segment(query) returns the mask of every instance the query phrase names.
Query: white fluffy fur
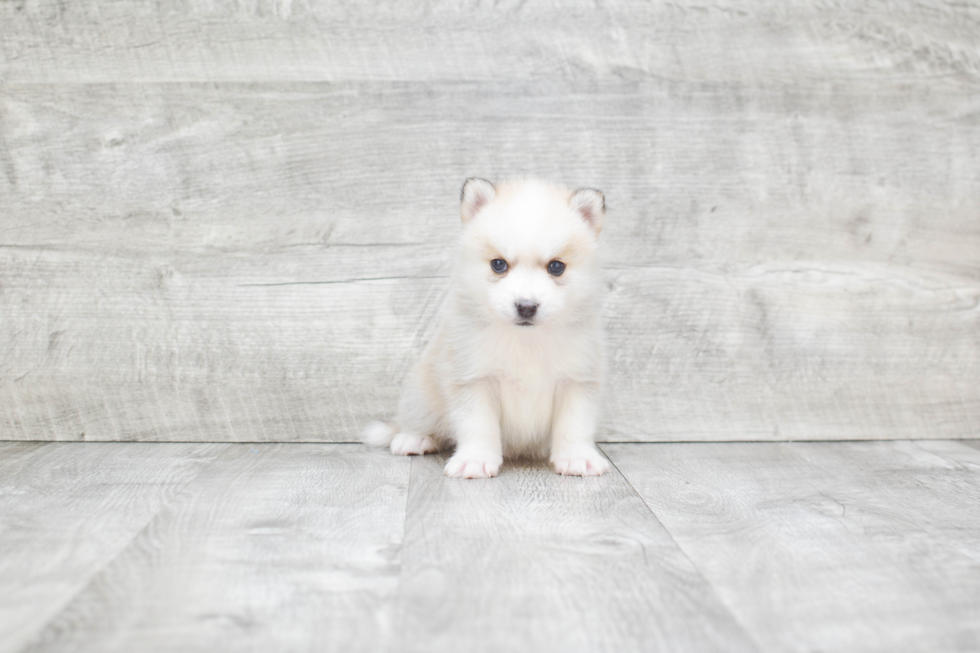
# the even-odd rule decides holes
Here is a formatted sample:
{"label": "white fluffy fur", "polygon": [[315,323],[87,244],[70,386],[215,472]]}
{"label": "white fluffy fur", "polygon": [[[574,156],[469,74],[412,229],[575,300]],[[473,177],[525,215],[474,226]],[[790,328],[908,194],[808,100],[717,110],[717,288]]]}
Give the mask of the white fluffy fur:
{"label": "white fluffy fur", "polygon": [[[603,344],[598,315],[601,285],[596,265],[596,247],[604,216],[603,195],[589,188],[573,192],[535,181],[513,181],[495,186],[484,180],[471,179],[464,185],[461,204],[463,223],[450,295],[437,331],[405,383],[399,407],[397,425],[373,421],[364,432],[366,443],[390,447],[395,454],[423,454],[456,446],[444,469],[447,476],[478,478],[497,476],[504,457],[549,457],[558,474],[598,475],[608,470],[610,465],[594,445],[603,362]],[[517,303],[538,304],[530,326],[517,312]],[[547,265],[555,259],[567,264],[561,276],[550,275]],[[499,257],[509,264],[505,275],[493,272],[490,261]]]}

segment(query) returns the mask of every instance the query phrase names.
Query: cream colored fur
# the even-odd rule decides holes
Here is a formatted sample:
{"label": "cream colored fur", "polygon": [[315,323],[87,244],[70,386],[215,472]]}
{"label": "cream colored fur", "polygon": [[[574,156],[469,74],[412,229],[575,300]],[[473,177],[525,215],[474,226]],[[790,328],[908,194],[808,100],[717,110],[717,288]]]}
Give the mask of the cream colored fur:
{"label": "cream colored fur", "polygon": [[[438,329],[404,385],[396,423],[373,422],[365,429],[364,441],[377,446],[390,446],[392,454],[424,454],[456,446],[444,469],[447,476],[477,478],[497,476],[504,457],[548,457],[558,474],[600,475],[609,469],[609,463],[593,444],[604,365],[603,342],[598,313],[601,288],[596,259],[597,238],[604,224],[603,194],[587,188],[574,192],[529,179],[495,185],[477,178],[464,183],[461,207],[463,227],[452,277],[452,289]],[[548,272],[552,260],[566,264],[560,277]],[[507,262],[506,273],[494,272],[490,263],[496,258]],[[531,319],[518,314],[519,305],[537,307]]]}

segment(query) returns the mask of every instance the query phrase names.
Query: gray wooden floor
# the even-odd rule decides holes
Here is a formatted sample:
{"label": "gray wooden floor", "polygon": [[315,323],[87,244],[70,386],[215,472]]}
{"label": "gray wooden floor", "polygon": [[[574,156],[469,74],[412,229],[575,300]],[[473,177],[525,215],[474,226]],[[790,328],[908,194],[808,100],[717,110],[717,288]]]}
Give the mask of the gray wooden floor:
{"label": "gray wooden floor", "polygon": [[498,480],[454,481],[441,476],[441,457],[401,458],[353,444],[54,443],[0,442],[0,651],[449,651],[975,651],[980,649],[980,441],[605,444],[602,448],[616,466],[605,478],[560,478],[539,463],[507,464]]}

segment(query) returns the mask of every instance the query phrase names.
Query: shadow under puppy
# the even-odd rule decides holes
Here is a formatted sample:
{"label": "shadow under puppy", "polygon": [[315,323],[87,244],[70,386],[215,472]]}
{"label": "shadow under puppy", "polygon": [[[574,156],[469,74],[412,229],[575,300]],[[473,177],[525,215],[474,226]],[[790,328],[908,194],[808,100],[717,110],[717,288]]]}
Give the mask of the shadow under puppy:
{"label": "shadow under puppy", "polygon": [[604,196],[594,188],[571,191],[529,179],[495,184],[472,177],[463,184],[461,203],[462,231],[452,278],[452,289],[438,329],[406,381],[395,423],[373,422],[365,428],[364,439],[369,445],[389,446],[393,454],[420,455],[456,446],[445,467],[446,476],[483,479],[497,475],[504,457],[548,457],[558,473],[568,475],[602,475],[610,465],[594,444],[605,352],[598,314],[601,283],[597,267],[597,241],[605,216]]}

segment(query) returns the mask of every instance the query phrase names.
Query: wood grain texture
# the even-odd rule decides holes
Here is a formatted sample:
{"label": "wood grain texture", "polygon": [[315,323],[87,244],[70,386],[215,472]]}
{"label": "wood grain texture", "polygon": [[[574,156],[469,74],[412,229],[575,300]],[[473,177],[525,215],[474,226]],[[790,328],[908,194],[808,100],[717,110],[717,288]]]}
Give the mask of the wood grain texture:
{"label": "wood grain texture", "polygon": [[219,650],[384,651],[391,636],[391,603],[396,587],[410,461],[354,445],[295,444],[291,445],[233,445],[184,491],[179,500],[153,520],[113,563],[100,572],[24,651],[210,651]]}
{"label": "wood grain texture", "polygon": [[[878,509],[889,520],[913,525],[908,538],[915,543],[917,563],[923,550],[934,550],[933,559],[940,572],[955,577],[960,565],[967,564],[968,574],[961,580],[957,580],[947,588],[949,597],[963,601],[961,614],[965,616],[980,609],[980,596],[975,587],[963,591],[962,584],[976,581],[980,568],[980,453],[958,441],[931,441],[899,442],[887,447],[862,444],[847,444],[838,449],[806,445],[801,449],[808,460],[856,486],[852,492],[860,497],[871,493],[879,502]],[[966,631],[976,644],[980,644],[980,626],[973,624]],[[849,495],[843,492],[841,501],[849,503]],[[966,558],[957,560],[957,554]]]}
{"label": "wood grain texture", "polygon": [[611,366],[602,439],[615,441],[764,439],[959,438],[980,436],[980,340],[980,158],[978,12],[970,3],[826,8],[809,3],[639,5],[617,2],[557,10],[542,3],[428,3],[412,8],[328,3],[156,2],[85,7],[33,2],[0,3],[0,364],[0,439],[127,440],[351,441],[366,420],[392,413],[401,380],[431,333],[448,274],[460,181],[474,174],[496,179],[525,173],[605,190],[610,213],[604,234]]}
{"label": "wood grain texture", "polygon": [[261,0],[240,3],[235,0],[124,2],[95,7],[25,0],[0,4],[0,79],[36,82],[194,81],[361,80],[433,81],[443,79],[522,80],[660,77],[702,80],[835,80],[882,72],[897,76],[978,74],[980,61],[976,48],[977,9],[974,3],[939,2],[829,6],[814,2],[785,3],[774,0],[747,5],[720,0],[698,3],[590,3],[431,1],[410,4]]}
{"label": "wood grain texture", "polygon": [[601,478],[561,478],[545,465],[505,464],[498,479],[465,482],[442,476],[443,456],[429,456],[413,460],[395,630],[400,634],[395,651],[470,651],[747,651],[756,650],[660,524],[616,471]]}
{"label": "wood grain texture", "polygon": [[0,652],[17,652],[134,538],[158,512],[190,482],[228,445],[189,444],[39,443],[0,443],[0,644]]}
{"label": "wood grain texture", "polygon": [[[980,374],[974,223],[963,208],[976,200],[970,151],[948,162],[952,177],[929,177],[929,198],[915,197],[894,156],[870,145],[872,138],[905,148],[901,125],[881,126],[898,102],[925,112],[913,97],[865,95],[869,111],[836,146],[871,128],[878,132],[814,178],[828,192],[797,206],[792,220],[741,194],[739,180],[750,175],[753,138],[780,139],[761,115],[743,115],[750,135],[726,154],[705,142],[700,163],[723,154],[734,166],[716,165],[713,191],[687,162],[668,173],[687,189],[669,188],[652,173],[691,145],[690,135],[664,130],[685,108],[656,84],[583,95],[577,142],[562,143],[557,133],[569,123],[554,120],[564,93],[538,91],[507,106],[514,133],[500,135],[496,107],[475,123],[466,113],[486,90],[478,86],[430,88],[437,101],[406,87],[396,98],[372,89],[318,85],[209,88],[138,85],[57,90],[25,85],[7,90],[15,185],[3,256],[8,349],[3,364],[3,436],[12,439],[351,440],[364,421],[392,410],[399,382],[429,334],[446,286],[457,180],[469,173],[452,159],[467,152],[451,135],[470,128],[489,154],[504,151],[522,127],[556,140],[543,165],[552,174],[579,149],[603,154],[578,176],[606,186],[613,207],[606,239],[611,370],[604,439],[671,439],[944,437],[976,434],[977,389],[966,381]],[[895,168],[888,206],[868,205],[844,169],[862,156],[867,166]],[[338,178],[332,152],[359,148],[364,154],[347,178]],[[956,151],[955,134],[923,117],[933,127],[934,151]],[[411,159],[373,158],[370,153],[399,151],[405,139],[416,142]],[[640,177],[626,169],[650,158],[644,138],[662,142]],[[70,157],[30,145],[38,138],[62,142]],[[926,221],[925,202],[951,207]],[[413,131],[379,130],[414,119]],[[334,110],[350,117],[340,123],[323,118]],[[820,147],[814,132],[799,152]],[[827,115],[827,123],[848,127],[841,116]],[[451,169],[452,173],[433,177],[418,171]],[[504,170],[509,163],[487,161],[486,168]],[[810,98],[817,113],[835,111]],[[43,229],[26,220],[44,215]],[[697,121],[711,123],[707,108]]]}
{"label": "wood grain texture", "polygon": [[352,444],[0,443],[0,651],[348,651],[403,650],[742,651],[975,651],[980,643],[976,614],[980,606],[980,452],[977,441],[920,440],[916,442],[631,444],[603,444],[617,468],[602,478],[559,478],[543,465],[511,462],[491,481],[457,481],[441,476],[442,456],[408,459]]}
{"label": "wood grain texture", "polygon": [[980,468],[976,450],[954,442],[604,445],[604,449],[762,650],[787,651],[881,651],[912,650],[972,651],[980,645],[980,630],[976,617],[980,603],[980,533],[977,529],[977,507],[980,503]]}

